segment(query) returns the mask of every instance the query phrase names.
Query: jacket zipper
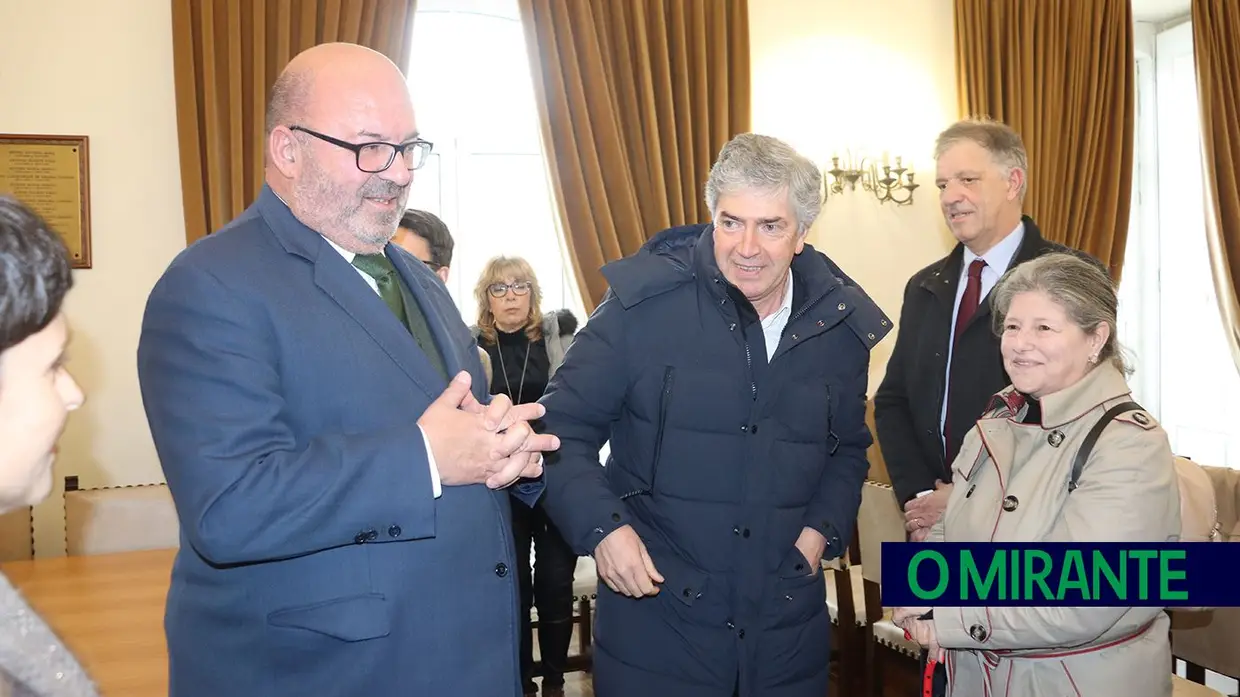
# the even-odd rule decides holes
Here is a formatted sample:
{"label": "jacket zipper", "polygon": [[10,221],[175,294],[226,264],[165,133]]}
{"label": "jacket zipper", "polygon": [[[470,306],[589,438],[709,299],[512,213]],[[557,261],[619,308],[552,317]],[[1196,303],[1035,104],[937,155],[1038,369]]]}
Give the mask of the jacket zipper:
{"label": "jacket zipper", "polygon": [[658,469],[661,459],[661,453],[670,402],[673,391],[675,371],[674,366],[667,366],[664,373],[658,415],[658,424],[656,432],[651,474],[649,487],[631,491],[621,496],[621,501],[637,495],[646,495],[653,496]]}

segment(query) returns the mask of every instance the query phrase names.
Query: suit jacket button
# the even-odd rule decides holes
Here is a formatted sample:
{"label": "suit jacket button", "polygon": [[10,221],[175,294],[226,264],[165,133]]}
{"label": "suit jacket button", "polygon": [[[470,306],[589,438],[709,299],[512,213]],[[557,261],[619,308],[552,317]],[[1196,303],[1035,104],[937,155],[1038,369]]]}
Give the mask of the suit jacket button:
{"label": "suit jacket button", "polygon": [[983,642],[988,638],[988,633],[984,627],[978,623],[969,627],[969,635],[977,642]]}
{"label": "suit jacket button", "polygon": [[622,518],[620,514],[618,513],[613,513],[611,516],[612,521],[615,522],[620,522]]}
{"label": "suit jacket button", "polygon": [[367,540],[367,535],[366,531],[362,531],[357,533],[353,539],[356,544],[364,544]]}
{"label": "suit jacket button", "polygon": [[508,574],[508,568],[505,563],[501,562],[496,565],[494,571],[497,576],[503,578]]}
{"label": "suit jacket button", "polygon": [[402,530],[400,526],[394,524],[389,527],[388,532],[389,536],[393,538],[398,538],[402,535]]}
{"label": "suit jacket button", "polygon": [[1018,498],[1012,495],[1009,495],[1004,498],[1002,505],[1003,510],[1007,512],[1011,512],[1016,510],[1019,504]]}
{"label": "suit jacket button", "polygon": [[367,541],[373,541],[377,540],[378,536],[378,532],[373,529],[367,530],[366,537]]}

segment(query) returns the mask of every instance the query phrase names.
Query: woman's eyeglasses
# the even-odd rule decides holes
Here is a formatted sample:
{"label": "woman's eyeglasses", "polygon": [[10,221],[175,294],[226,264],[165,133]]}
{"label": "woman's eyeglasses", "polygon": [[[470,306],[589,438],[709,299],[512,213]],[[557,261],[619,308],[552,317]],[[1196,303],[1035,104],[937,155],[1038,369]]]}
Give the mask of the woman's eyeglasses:
{"label": "woman's eyeglasses", "polygon": [[488,286],[488,291],[492,297],[501,298],[505,296],[510,288],[517,296],[527,295],[532,287],[532,283],[528,281],[520,281],[512,284],[500,283],[495,283]]}

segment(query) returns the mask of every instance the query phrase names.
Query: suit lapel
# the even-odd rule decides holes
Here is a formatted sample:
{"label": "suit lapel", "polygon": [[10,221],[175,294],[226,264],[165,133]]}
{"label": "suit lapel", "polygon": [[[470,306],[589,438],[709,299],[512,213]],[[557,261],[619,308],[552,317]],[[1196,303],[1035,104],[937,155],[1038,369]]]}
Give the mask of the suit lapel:
{"label": "suit lapel", "polygon": [[318,254],[315,263],[315,283],[322,291],[336,302],[391,358],[427,395],[434,399],[442,390],[433,388],[434,383],[441,382],[435,375],[427,359],[421,353],[414,339],[382,300],[339,254]]}
{"label": "suit lapel", "polygon": [[[441,303],[436,302],[432,296],[436,289],[426,285],[430,283],[440,283],[439,279],[428,273],[419,274],[412,268],[410,258],[405,255],[393,252],[393,246],[389,243],[387,254],[413,299],[424,314],[434,342],[439,351],[449,378],[466,368],[452,341],[449,326],[450,320],[443,311]],[[440,387],[435,393],[436,396],[446,385],[442,378],[436,374],[428,359],[422,358],[428,373],[432,378],[432,383]],[[423,278],[429,274],[431,278]],[[452,317],[458,321],[460,317]]]}

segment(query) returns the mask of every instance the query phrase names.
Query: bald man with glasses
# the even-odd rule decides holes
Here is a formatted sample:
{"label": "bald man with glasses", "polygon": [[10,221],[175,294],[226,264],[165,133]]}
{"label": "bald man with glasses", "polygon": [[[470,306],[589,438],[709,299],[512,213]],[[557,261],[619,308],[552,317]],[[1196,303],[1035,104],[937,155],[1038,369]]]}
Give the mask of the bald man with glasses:
{"label": "bald man with glasses", "polygon": [[381,697],[389,695],[519,695],[517,592],[510,506],[532,506],[543,491],[541,453],[559,447],[555,436],[534,434],[528,422],[541,416],[543,408],[490,397],[472,337],[438,276],[392,242],[413,180],[433,146],[419,135],[403,75],[385,56],[353,44],[324,44],[296,56],[273,86],[267,124],[265,184],[256,202],[224,228],[193,245],[175,259],[151,293],[142,328],[137,362],[144,407],[181,524],[181,543],[172,574],[166,613],[170,697]]}

